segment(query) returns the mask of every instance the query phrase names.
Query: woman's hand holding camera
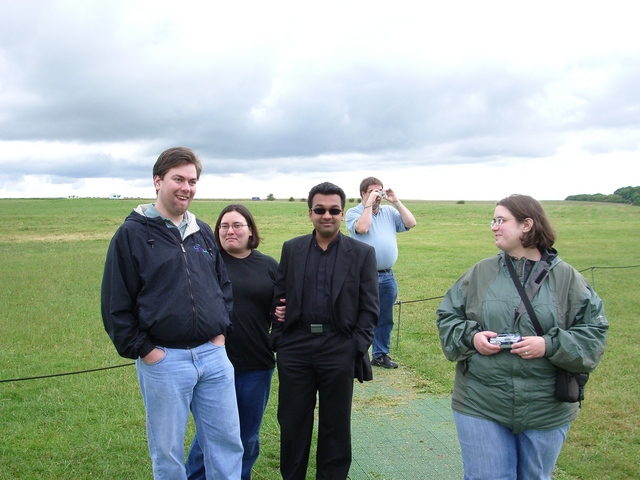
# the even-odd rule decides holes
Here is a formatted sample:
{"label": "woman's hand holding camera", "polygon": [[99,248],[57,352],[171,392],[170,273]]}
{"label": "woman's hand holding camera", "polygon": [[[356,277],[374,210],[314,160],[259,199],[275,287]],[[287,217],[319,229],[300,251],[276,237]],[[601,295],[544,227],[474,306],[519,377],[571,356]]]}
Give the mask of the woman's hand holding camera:
{"label": "woman's hand holding camera", "polygon": [[500,352],[503,349],[498,345],[490,344],[489,339],[497,336],[497,333],[489,331],[478,331],[473,337],[473,343],[474,347],[477,351],[483,355],[493,355]]}
{"label": "woman's hand holding camera", "polygon": [[529,336],[527,337],[523,337],[521,341],[514,344],[511,349],[511,353],[517,355],[526,360],[543,357],[545,353],[546,349],[544,338],[539,336]]}
{"label": "woman's hand holding camera", "polygon": [[[517,355],[526,360],[543,357],[545,353],[546,349],[544,338],[539,336],[524,337],[519,341],[510,346],[511,353]],[[495,337],[499,334],[489,331],[480,331],[473,336],[473,344],[475,349],[483,355],[492,355],[500,352],[504,349],[499,345],[490,343],[490,339]]]}

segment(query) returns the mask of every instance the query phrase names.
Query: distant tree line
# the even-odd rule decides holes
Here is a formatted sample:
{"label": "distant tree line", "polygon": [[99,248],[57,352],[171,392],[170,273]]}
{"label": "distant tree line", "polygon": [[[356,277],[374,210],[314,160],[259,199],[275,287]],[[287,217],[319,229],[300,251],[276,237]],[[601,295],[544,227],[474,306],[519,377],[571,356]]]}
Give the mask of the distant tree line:
{"label": "distant tree line", "polygon": [[585,201],[600,202],[619,203],[630,204],[640,206],[640,186],[633,187],[629,186],[630,187],[619,188],[612,195],[596,194],[585,194],[568,196],[565,200],[570,201]]}

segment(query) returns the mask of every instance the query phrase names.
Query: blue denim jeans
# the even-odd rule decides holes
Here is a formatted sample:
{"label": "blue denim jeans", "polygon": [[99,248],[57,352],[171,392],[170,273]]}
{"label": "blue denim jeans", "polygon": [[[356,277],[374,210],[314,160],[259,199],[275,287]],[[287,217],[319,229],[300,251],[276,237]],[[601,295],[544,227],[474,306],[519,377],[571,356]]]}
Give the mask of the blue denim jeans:
{"label": "blue denim jeans", "polygon": [[378,272],[380,310],[378,322],[374,332],[374,337],[372,345],[372,355],[375,357],[384,354],[389,354],[391,343],[391,335],[394,323],[393,316],[393,310],[398,294],[398,288],[397,283],[392,271],[387,272]]}
{"label": "blue denim jeans", "polygon": [[184,463],[184,441],[189,414],[193,414],[199,442],[203,446],[206,468],[215,478],[240,479],[243,450],[240,438],[240,430],[234,384],[234,371],[224,348],[209,342],[192,349],[177,349],[163,348],[165,355],[163,359],[151,365],[145,364],[139,357],[136,363],[138,378],[146,412],[147,435],[149,450],[152,462],[154,479],[182,480],[187,478]]}
{"label": "blue denim jeans", "polygon": [[[259,434],[262,421],[269,397],[274,369],[243,372],[235,374],[235,385],[240,422],[240,430],[244,453],[242,461],[242,480],[250,480],[253,466],[258,457],[260,448]],[[201,448],[195,436],[186,463],[187,479],[192,480],[202,480],[206,479],[205,472],[204,459]]]}
{"label": "blue denim jeans", "polygon": [[527,430],[519,434],[513,434],[510,429],[488,420],[468,416],[454,411],[454,417],[462,452],[465,480],[550,480],[556,462],[569,429],[569,424],[553,430]]}

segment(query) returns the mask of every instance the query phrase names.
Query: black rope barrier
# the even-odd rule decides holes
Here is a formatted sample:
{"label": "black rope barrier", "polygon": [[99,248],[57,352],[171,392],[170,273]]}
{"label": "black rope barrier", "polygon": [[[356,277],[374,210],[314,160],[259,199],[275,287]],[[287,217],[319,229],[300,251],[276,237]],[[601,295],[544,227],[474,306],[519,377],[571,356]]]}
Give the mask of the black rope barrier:
{"label": "black rope barrier", "polygon": [[[29,377],[6,379],[0,379],[0,383],[4,383],[26,381],[74,375],[107,370],[135,365],[135,361],[131,363],[77,371]],[[402,305],[436,300],[444,297],[444,295],[434,297],[404,301],[399,300],[393,305],[398,307],[397,322],[396,345],[397,349],[399,346]],[[594,271],[597,269],[619,269],[638,268],[640,265],[631,265],[627,266],[592,266],[578,271],[581,273],[590,270],[592,278],[592,285],[595,289],[595,282]]]}
{"label": "black rope barrier", "polygon": [[[398,307],[397,321],[396,338],[396,350],[399,346],[402,307],[402,303],[413,303],[436,300],[445,297],[444,296],[440,296],[422,299],[406,301],[398,301],[393,305]],[[640,265],[629,265],[627,266],[592,266],[578,271],[581,273],[590,270],[592,279],[591,285],[595,290],[595,280],[594,271],[597,269],[621,269],[636,268],[640,267]]]}
{"label": "black rope barrier", "polygon": [[15,382],[49,378],[65,376],[81,374],[100,371],[118,368],[135,365],[135,362],[130,363],[118,365],[99,368],[89,369],[78,371],[61,373],[38,376],[9,379],[0,380],[0,383]]}
{"label": "black rope barrier", "polygon": [[416,303],[421,302],[430,301],[443,298],[445,296],[443,295],[440,296],[422,299],[413,300],[405,301],[397,301],[394,305],[398,306],[397,324],[396,335],[396,349],[400,348],[399,347],[400,332],[402,304],[405,303],[409,304],[410,303]]}
{"label": "black rope barrier", "polygon": [[640,267],[640,265],[631,265],[627,266],[615,266],[617,267],[609,266],[592,266],[579,271],[580,273],[584,272],[588,270],[591,270],[591,277],[592,279],[591,284],[594,289],[595,289],[595,280],[594,271],[597,269],[621,269],[636,268]]}

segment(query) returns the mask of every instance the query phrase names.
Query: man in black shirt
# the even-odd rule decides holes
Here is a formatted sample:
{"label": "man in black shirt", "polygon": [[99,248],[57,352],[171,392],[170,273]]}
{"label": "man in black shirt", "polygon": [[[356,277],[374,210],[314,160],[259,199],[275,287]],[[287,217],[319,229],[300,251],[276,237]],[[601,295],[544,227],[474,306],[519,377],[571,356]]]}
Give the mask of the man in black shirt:
{"label": "man in black shirt", "polygon": [[378,316],[379,306],[375,252],[372,247],[341,234],[340,227],[344,218],[345,192],[339,187],[326,181],[312,188],[308,197],[309,216],[314,226],[313,233],[284,242],[274,290],[274,306],[287,305],[284,322],[275,321],[271,336],[271,346],[276,351],[279,382],[278,420],[281,428],[280,470],[284,480],[305,480],[313,429],[316,395],[319,399],[319,418],[316,465],[316,479],[338,480],[347,478],[351,462],[351,437],[350,424],[354,377],[362,381],[372,379],[368,353]]}

